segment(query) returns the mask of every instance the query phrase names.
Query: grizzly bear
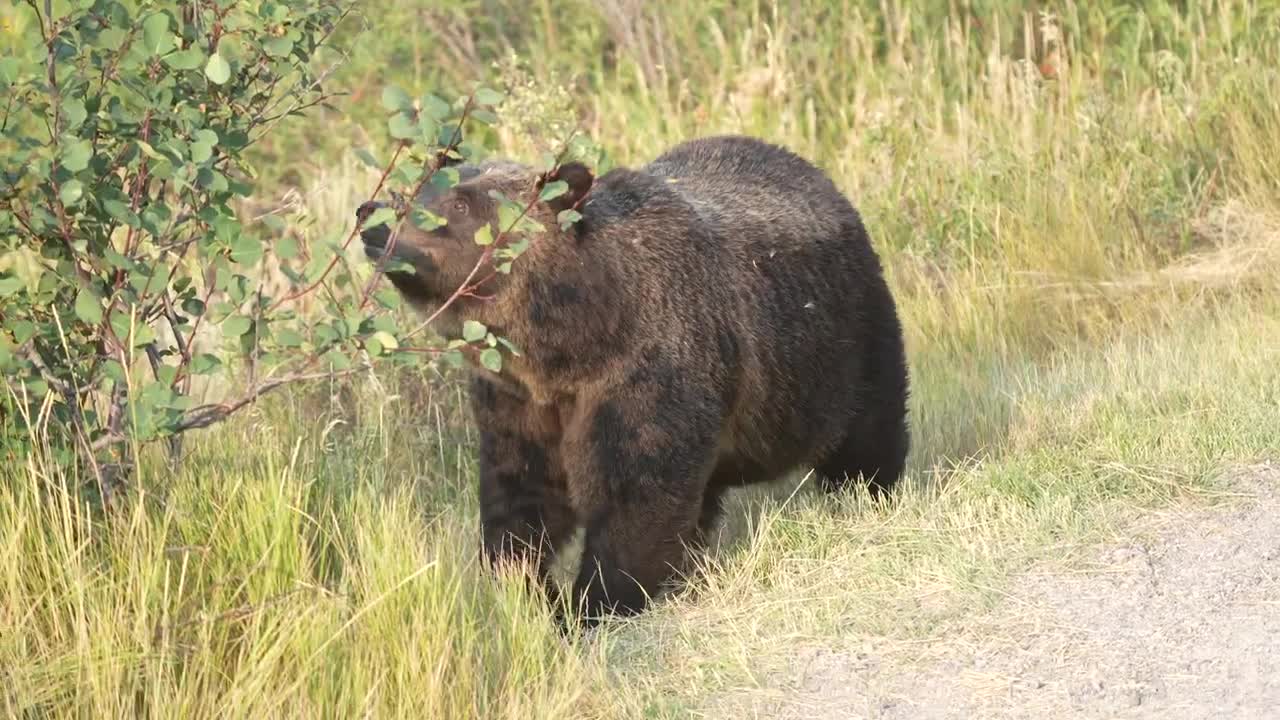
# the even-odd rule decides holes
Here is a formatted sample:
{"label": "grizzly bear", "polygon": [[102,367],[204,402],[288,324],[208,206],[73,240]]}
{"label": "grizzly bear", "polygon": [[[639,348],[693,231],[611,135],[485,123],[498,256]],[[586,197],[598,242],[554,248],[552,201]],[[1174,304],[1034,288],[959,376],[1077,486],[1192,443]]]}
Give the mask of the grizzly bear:
{"label": "grizzly bear", "polygon": [[[416,202],[448,222],[429,233],[405,222],[393,242],[386,224],[362,232],[367,255],[377,260],[388,251],[414,268],[387,276],[410,303],[430,313],[450,297],[483,257],[474,235],[485,224],[497,236],[495,190],[524,206],[550,181],[564,181],[569,190],[555,199],[533,202],[529,215],[545,226],[507,275],[482,266],[483,292],[465,294],[440,315],[438,329],[455,336],[465,318],[479,321],[523,351],[494,372],[475,364],[469,392],[479,435],[479,487],[483,553],[491,563],[529,562],[544,586],[551,557],[579,526],[585,528],[584,552],[571,599],[585,625],[611,613],[635,613],[684,566],[686,546],[697,546],[715,521],[727,489],[775,479],[797,468],[812,467],[828,491],[860,477],[879,496],[900,479],[908,449],[908,376],[902,333],[894,301],[859,215],[824,172],[786,149],[749,137],[719,136],[684,142],[639,169],[616,168],[598,178],[582,163],[566,163],[547,173],[509,161],[459,165],[460,182],[447,190],[429,188]],[[556,216],[569,207],[581,212],[578,222],[562,228]],[[365,203],[356,213],[363,220],[379,203]]]}

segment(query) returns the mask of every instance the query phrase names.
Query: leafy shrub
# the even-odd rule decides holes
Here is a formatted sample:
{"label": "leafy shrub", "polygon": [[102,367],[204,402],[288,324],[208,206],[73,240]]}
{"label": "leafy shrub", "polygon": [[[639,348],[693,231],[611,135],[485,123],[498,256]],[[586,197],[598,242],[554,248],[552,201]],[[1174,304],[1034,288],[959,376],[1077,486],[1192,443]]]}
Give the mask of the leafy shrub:
{"label": "leafy shrub", "polygon": [[[359,228],[305,247],[280,233],[285,222],[270,214],[250,222],[237,213],[238,203],[253,192],[252,147],[283,121],[329,100],[326,43],[354,6],[341,0],[277,0],[273,2],[85,0],[71,3],[29,2],[25,19],[40,31],[27,33],[0,63],[0,91],[6,96],[0,147],[0,366],[8,391],[0,402],[23,440],[42,438],[49,450],[86,468],[107,500],[115,481],[127,475],[140,444],[168,438],[175,453],[179,434],[220,421],[270,390],[296,381],[361,371],[377,360],[416,364],[424,358],[457,363],[468,350],[488,367],[500,367],[502,342],[476,323],[467,323],[464,337],[441,347],[409,347],[422,327],[405,333],[396,319],[399,296],[347,262],[346,251]],[[435,173],[447,153],[469,157],[480,151],[461,142],[461,126],[472,119],[491,124],[501,94],[482,88],[450,104],[430,94],[417,99],[393,86],[381,95],[395,149],[370,197],[397,188],[411,198],[425,182],[456,182],[456,173]],[[196,378],[224,379],[230,365],[248,367],[248,388],[225,402],[196,405],[193,389]],[[518,255],[521,243],[506,244],[503,227],[486,254]],[[403,221],[406,208],[375,212],[366,225]],[[288,279],[282,290],[267,281],[266,260]],[[513,203],[503,217],[524,215]],[[304,297],[316,312],[298,311]],[[359,151],[362,160],[377,165],[370,152]]]}

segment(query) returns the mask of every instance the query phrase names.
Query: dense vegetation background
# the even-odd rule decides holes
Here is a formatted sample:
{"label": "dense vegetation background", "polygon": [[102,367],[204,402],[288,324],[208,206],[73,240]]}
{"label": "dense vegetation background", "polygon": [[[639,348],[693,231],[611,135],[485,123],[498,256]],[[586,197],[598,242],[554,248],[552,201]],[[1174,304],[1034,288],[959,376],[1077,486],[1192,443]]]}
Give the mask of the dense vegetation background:
{"label": "dense vegetation background", "polygon": [[[249,152],[258,176],[251,193],[228,206],[273,249],[285,242],[305,250],[347,235],[379,176],[354,150],[389,157],[385,85],[454,97],[478,81],[505,90],[495,126],[467,137],[480,148],[535,160],[576,122],[602,147],[601,164],[641,164],[677,140],[715,132],[748,132],[786,145],[822,165],[862,211],[904,312],[913,378],[911,483],[893,508],[852,497],[834,507],[802,483],[745,496],[703,578],[652,613],[564,644],[518,586],[478,573],[471,430],[455,371],[393,367],[289,388],[186,440],[183,462],[172,468],[162,447],[143,448],[123,507],[106,514],[83,498],[88,480],[54,455],[19,446],[23,419],[5,416],[6,461],[0,469],[0,706],[7,715],[299,716],[676,717],[787,663],[788,646],[869,636],[934,637],[992,598],[1008,573],[1053,549],[1102,537],[1136,509],[1194,501],[1234,465],[1280,456],[1280,164],[1280,7],[1257,1],[1098,3],[819,1],[466,0],[414,3],[366,0],[328,38],[324,89],[344,93],[283,122]],[[37,28],[26,4],[0,9],[6,43],[18,44]],[[232,353],[220,356],[235,373],[199,391],[203,400],[229,394],[246,380]],[[353,251],[354,287],[369,275]],[[275,274],[270,252],[253,272]]]}

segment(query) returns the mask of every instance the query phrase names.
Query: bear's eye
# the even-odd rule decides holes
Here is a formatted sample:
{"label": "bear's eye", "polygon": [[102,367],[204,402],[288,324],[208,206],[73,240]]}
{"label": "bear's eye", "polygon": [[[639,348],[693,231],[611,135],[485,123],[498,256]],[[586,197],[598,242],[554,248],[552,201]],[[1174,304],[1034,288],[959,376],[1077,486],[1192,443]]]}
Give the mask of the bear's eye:
{"label": "bear's eye", "polygon": [[469,207],[466,201],[460,199],[453,202],[453,210],[461,215],[465,215],[469,212]]}

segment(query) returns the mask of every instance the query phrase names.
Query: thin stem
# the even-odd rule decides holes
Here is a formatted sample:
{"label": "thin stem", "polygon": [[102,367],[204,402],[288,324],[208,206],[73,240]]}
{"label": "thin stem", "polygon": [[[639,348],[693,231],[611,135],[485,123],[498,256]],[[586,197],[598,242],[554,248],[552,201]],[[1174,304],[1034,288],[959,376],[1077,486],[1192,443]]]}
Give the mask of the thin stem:
{"label": "thin stem", "polygon": [[[203,405],[188,411],[174,429],[175,434],[209,426],[224,419],[235,412],[252,403],[262,396],[283,386],[294,383],[327,378],[331,379],[349,376],[369,368],[363,365],[338,371],[310,372],[297,371],[281,377],[264,381],[236,400],[228,403],[218,403]],[[319,359],[317,355],[304,364],[304,368],[312,365]]]}
{"label": "thin stem", "polygon": [[[286,295],[278,300],[269,308],[267,312],[273,312],[285,303],[303,297],[316,289],[322,283],[338,262],[338,256],[336,255],[329,263],[321,274],[319,278],[306,287],[293,293]],[[390,174],[394,169],[405,146],[398,147],[389,164],[382,174],[374,191],[374,195],[380,192]],[[358,222],[344,242],[342,248],[345,252],[360,230]]]}

